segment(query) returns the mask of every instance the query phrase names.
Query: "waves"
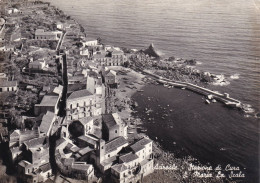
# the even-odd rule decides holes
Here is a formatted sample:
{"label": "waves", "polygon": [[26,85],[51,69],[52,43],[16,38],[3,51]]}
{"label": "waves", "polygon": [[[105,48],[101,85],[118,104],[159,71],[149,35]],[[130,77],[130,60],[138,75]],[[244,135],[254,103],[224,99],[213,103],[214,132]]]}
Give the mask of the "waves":
{"label": "waves", "polygon": [[230,78],[233,79],[239,79],[239,74],[233,74],[235,75],[231,75]]}

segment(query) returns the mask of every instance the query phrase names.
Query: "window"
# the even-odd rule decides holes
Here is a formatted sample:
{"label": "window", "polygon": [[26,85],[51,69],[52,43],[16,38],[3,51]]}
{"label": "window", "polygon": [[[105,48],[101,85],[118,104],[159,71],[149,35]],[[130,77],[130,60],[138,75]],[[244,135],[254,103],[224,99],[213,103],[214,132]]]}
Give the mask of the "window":
{"label": "window", "polygon": [[115,130],[115,133],[117,133],[117,130]]}
{"label": "window", "polygon": [[70,104],[70,109],[72,109],[72,104]]}
{"label": "window", "polygon": [[79,103],[77,103],[77,107],[79,107]]}

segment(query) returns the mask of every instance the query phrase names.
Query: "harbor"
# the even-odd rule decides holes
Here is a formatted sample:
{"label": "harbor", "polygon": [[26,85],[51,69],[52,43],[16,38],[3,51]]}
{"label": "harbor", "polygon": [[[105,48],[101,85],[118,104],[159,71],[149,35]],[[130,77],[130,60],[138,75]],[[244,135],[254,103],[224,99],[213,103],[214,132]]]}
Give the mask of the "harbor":
{"label": "harbor", "polygon": [[230,107],[232,107],[240,109],[242,108],[242,105],[240,101],[230,97],[228,93],[225,93],[223,94],[216,91],[213,91],[209,89],[196,85],[191,83],[178,81],[173,81],[169,79],[167,79],[157,75],[145,70],[143,70],[143,73],[150,76],[154,77],[158,83],[165,85],[168,87],[170,86],[189,90],[200,94],[206,96],[209,100],[213,100],[214,99],[225,104],[226,105]]}

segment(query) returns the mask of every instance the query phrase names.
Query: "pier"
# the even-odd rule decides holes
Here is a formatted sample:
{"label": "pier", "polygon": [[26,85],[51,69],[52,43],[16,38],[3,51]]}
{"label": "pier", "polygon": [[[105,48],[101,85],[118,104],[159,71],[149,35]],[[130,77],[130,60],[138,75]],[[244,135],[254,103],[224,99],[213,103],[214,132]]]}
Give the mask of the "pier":
{"label": "pier", "polygon": [[216,100],[221,102],[228,106],[237,108],[241,108],[242,106],[240,101],[230,97],[228,93],[224,93],[224,94],[199,86],[196,85],[191,83],[178,81],[175,81],[159,76],[148,71],[143,70],[142,72],[147,75],[149,75],[155,78],[156,78],[157,82],[162,84],[166,84],[172,86],[182,88],[198,93],[207,97],[207,98],[216,99]]}

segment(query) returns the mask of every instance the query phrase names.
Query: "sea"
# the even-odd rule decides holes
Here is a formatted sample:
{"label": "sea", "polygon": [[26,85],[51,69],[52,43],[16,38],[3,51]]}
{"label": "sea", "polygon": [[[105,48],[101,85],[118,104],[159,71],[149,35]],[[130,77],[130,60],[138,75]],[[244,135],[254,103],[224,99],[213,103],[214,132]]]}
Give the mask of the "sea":
{"label": "sea", "polygon": [[[217,91],[229,93],[231,97],[239,100],[253,112],[246,114],[236,110],[228,108],[219,103],[207,105],[202,96],[185,90],[164,88],[163,86],[151,85],[144,87],[144,92],[138,92],[133,97],[139,104],[134,115],[141,118],[144,122],[144,127],[147,128],[147,133],[153,140],[157,140],[164,148],[175,153],[191,155],[202,162],[216,165],[220,164],[224,167],[229,164],[240,167],[247,177],[241,180],[245,182],[259,182],[259,119],[254,115],[260,112],[260,4],[259,0],[122,0],[53,0],[49,1],[75,19],[85,28],[88,37],[95,38],[100,37],[103,43],[121,47],[125,47],[133,49],[142,49],[148,47],[152,42],[163,57],[173,56],[177,58],[196,59],[198,63],[197,69],[211,73],[224,75],[228,82],[223,86],[213,84],[206,86]],[[149,116],[145,112],[147,108],[153,111]]]}

